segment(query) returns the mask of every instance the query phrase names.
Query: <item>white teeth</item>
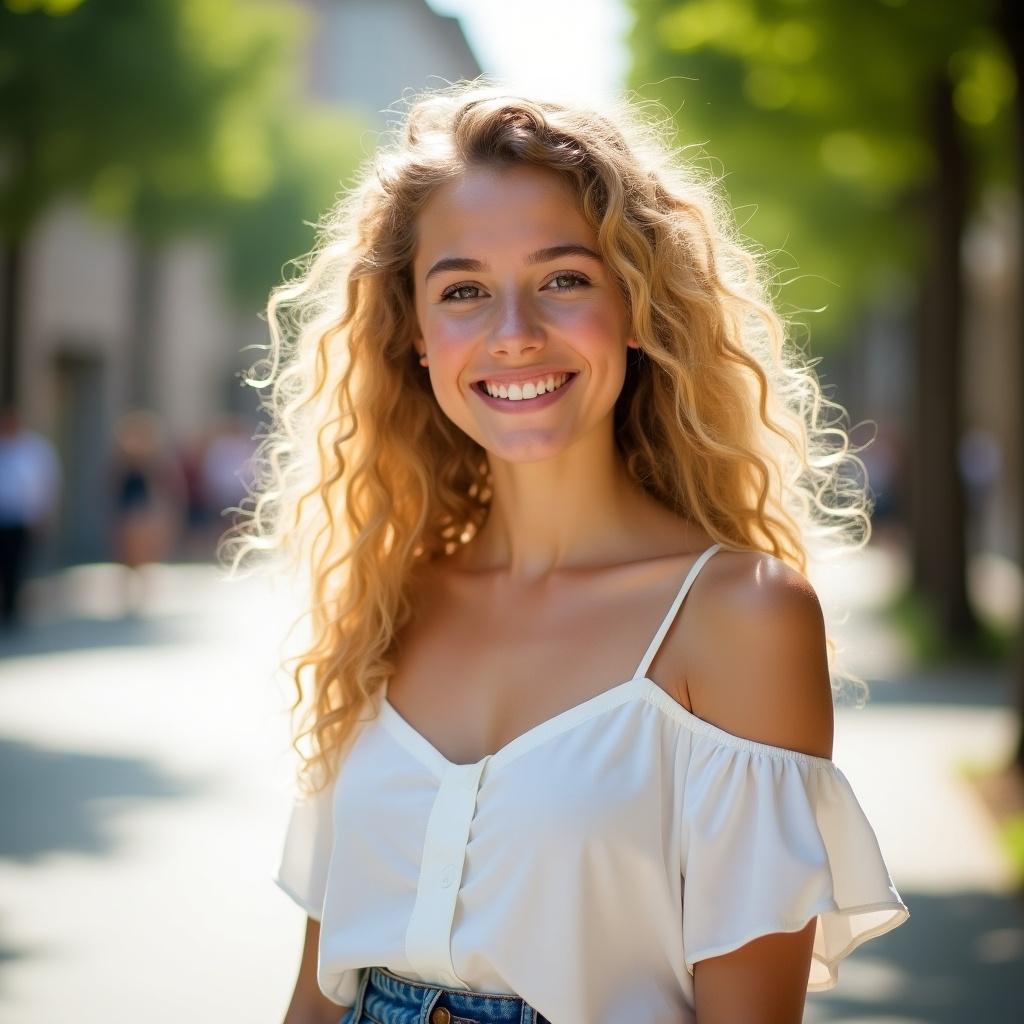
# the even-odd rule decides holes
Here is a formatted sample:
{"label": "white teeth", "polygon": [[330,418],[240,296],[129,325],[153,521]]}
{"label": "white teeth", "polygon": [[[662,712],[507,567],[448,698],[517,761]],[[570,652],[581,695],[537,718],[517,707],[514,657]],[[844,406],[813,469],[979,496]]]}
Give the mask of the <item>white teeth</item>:
{"label": "white teeth", "polygon": [[484,381],[484,387],[487,393],[492,397],[515,401],[529,400],[555,390],[566,382],[569,374],[550,375],[546,380],[530,381],[522,384],[514,383],[507,386],[503,384],[498,385]]}

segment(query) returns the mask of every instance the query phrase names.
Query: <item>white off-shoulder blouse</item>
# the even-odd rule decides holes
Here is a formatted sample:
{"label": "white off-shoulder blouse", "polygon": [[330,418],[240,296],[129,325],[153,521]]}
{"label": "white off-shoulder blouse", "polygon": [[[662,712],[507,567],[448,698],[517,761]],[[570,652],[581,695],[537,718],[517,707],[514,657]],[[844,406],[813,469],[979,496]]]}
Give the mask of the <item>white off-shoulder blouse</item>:
{"label": "white off-shoulder blouse", "polygon": [[910,916],[887,871],[875,833],[842,770],[832,760],[735,736],[693,715],[645,675],[694,578],[720,545],[715,544],[696,559],[633,677],[544,722],[473,764],[452,764],[380,696],[345,751],[335,782],[313,798],[295,799],[274,881],[320,924],[318,982],[325,996],[341,1005],[353,1005],[363,970],[377,964],[405,977],[451,988],[517,995],[556,1024],[609,1024],[627,1019],[662,1024],[693,1020],[693,965],[772,932],[795,931],[817,918],[808,991],[834,987],[839,962],[861,944],[902,924]]}

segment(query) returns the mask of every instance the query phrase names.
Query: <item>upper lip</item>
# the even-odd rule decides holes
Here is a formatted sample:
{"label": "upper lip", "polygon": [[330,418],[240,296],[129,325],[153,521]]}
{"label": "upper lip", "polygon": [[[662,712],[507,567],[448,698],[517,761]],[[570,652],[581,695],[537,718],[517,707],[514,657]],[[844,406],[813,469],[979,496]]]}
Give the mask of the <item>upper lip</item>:
{"label": "upper lip", "polygon": [[481,376],[474,379],[474,384],[484,381],[492,381],[504,384],[520,383],[562,374],[572,374],[578,371],[562,368],[529,368],[521,370],[500,372]]}

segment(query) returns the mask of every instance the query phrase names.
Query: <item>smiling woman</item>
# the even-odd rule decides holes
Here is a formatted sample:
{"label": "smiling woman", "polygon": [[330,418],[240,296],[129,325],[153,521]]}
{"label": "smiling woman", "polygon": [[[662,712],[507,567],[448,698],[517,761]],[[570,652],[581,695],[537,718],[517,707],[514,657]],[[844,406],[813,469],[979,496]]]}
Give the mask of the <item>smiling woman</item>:
{"label": "smiling woman", "polygon": [[[517,474],[530,473],[538,486],[551,487],[536,476],[540,472],[550,481],[579,459],[569,442],[590,436],[611,413],[625,378],[627,348],[639,347],[630,334],[626,299],[600,255],[596,232],[579,210],[574,190],[564,177],[544,167],[515,164],[508,166],[470,166],[458,180],[442,185],[419,212],[417,249],[412,268],[418,331],[414,343],[424,365],[429,365],[433,391],[445,415],[497,461],[517,464]],[[491,392],[471,385],[482,380],[491,384]],[[607,449],[611,436],[604,432],[599,444]],[[523,462],[546,462],[527,471]],[[491,412],[516,413],[515,420]],[[598,459],[609,462],[608,451]]]}
{"label": "smiling woman", "polygon": [[868,534],[867,500],[843,465],[857,462],[840,427],[817,419],[828,405],[811,370],[791,349],[765,289],[760,261],[740,244],[715,186],[686,165],[628,101],[605,113],[468,82],[416,97],[391,143],[374,156],[322,224],[319,242],[296,279],[275,290],[268,307],[272,350],[251,381],[266,390],[274,426],[261,449],[263,471],[234,558],[276,553],[279,567],[309,575],[313,642],[293,666],[301,773],[275,881],[308,915],[305,945],[287,1022],[355,1022],[554,1021],[558,1024],[799,1022],[807,992],[833,987],[841,959],[908,918],[870,824],[832,753],[834,649],[806,571],[809,547],[854,545]]}

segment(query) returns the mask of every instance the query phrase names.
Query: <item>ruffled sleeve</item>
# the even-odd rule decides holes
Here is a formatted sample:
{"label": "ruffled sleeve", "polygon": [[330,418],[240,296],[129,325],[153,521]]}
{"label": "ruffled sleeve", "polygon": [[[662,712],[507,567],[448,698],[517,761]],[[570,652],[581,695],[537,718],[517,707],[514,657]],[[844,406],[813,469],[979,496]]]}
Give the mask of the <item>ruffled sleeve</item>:
{"label": "ruffled sleeve", "polygon": [[691,975],[696,961],[729,952],[764,934],[801,930],[811,918],[817,918],[807,991],[829,990],[838,983],[838,963],[865,941],[890,931],[908,919],[909,913],[892,882],[875,834],[846,777],[832,760],[739,738],[709,725],[705,733],[693,734],[683,791],[682,865],[683,883],[683,939],[686,966]]}
{"label": "ruffled sleeve", "polygon": [[321,921],[333,842],[333,817],[332,810],[334,785],[329,784],[311,797],[300,793],[294,797],[287,824],[282,851],[273,881],[315,920]]}

